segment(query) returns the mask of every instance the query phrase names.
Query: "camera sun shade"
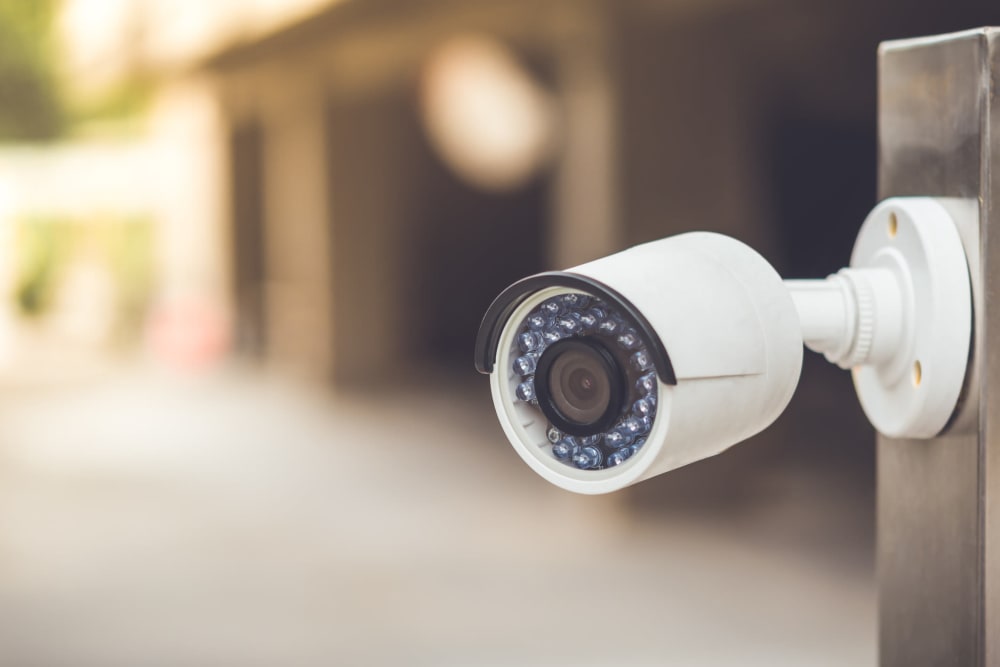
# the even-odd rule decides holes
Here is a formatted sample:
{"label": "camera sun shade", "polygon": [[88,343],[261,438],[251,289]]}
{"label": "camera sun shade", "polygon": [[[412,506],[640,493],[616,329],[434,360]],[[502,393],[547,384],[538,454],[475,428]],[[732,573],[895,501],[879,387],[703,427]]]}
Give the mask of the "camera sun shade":
{"label": "camera sun shade", "polygon": [[643,339],[648,341],[649,349],[654,367],[661,382],[672,385],[677,383],[671,361],[666,349],[650,323],[637,308],[615,290],[590,277],[570,272],[546,272],[527,277],[506,288],[492,303],[482,321],[475,345],[475,364],[479,373],[488,374],[493,372],[501,336],[514,310],[531,295],[546,288],[557,287],[578,290],[604,300],[616,308],[633,321]]}

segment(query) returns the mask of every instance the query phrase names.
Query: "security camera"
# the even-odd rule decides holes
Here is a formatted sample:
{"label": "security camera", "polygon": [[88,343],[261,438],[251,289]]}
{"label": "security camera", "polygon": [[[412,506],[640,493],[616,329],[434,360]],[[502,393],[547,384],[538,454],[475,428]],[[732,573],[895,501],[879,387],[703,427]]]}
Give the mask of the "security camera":
{"label": "security camera", "polygon": [[693,232],[654,241],[570,269],[527,277],[505,289],[487,310],[476,343],[476,366],[489,375],[493,401],[502,429],[522,459],[543,478],[565,489],[586,494],[607,493],[718,453],[766,428],[782,413],[797,388],[804,344],[851,371],[863,409],[878,430],[895,437],[933,437],[948,425],[963,387],[971,337],[972,302],[967,263],[956,217],[977,215],[975,201],[899,198],[884,201],[869,214],[858,235],[850,266],[823,280],[784,280],[760,254],[736,239],[715,233]]}

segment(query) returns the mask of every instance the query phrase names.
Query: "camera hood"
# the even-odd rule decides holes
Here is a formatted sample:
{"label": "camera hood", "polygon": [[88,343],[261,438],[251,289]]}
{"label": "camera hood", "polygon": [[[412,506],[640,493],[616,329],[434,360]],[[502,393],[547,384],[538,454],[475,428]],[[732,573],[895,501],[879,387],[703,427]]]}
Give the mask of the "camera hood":
{"label": "camera hood", "polygon": [[572,272],[554,271],[536,274],[520,280],[507,288],[494,300],[483,318],[476,341],[475,350],[475,364],[479,373],[488,374],[494,370],[500,338],[513,312],[522,302],[533,294],[543,289],[555,287],[577,290],[602,299],[611,304],[632,320],[642,337],[649,345],[648,350],[658,377],[663,384],[676,385],[677,381],[672,362],[662,341],[649,321],[631,302],[615,290],[595,279]]}

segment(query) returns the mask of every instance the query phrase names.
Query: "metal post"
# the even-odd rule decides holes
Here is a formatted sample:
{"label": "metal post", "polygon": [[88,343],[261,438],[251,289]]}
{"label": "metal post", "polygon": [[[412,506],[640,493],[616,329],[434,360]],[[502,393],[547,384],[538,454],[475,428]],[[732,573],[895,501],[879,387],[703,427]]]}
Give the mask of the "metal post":
{"label": "metal post", "polygon": [[1000,208],[994,195],[1000,196],[1000,99],[996,98],[1000,66],[1000,29],[981,29],[956,34],[884,43],[879,52],[879,196],[922,195],[970,198],[979,202],[979,217],[960,229],[969,256],[974,303],[974,342],[963,404],[946,434],[929,442],[878,437],[878,530],[880,662],[884,667],[932,665],[1000,667],[1000,342]]}

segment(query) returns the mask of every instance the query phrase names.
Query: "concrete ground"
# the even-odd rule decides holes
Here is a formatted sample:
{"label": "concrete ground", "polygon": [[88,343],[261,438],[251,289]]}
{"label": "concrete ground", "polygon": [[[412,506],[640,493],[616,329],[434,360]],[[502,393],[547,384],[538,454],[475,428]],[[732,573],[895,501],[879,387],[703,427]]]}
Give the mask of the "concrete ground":
{"label": "concrete ground", "polygon": [[536,479],[505,443],[490,412],[485,382],[337,396],[286,380],[234,369],[199,377],[179,377],[146,369],[131,369],[69,384],[6,388],[0,391],[0,664],[16,666],[229,666],[396,665],[475,666],[540,665],[855,666],[875,663],[875,616],[871,546],[864,511],[846,496],[841,482],[814,469],[776,470],[735,505],[699,509],[695,500],[654,511],[629,493],[597,498],[573,496]]}

